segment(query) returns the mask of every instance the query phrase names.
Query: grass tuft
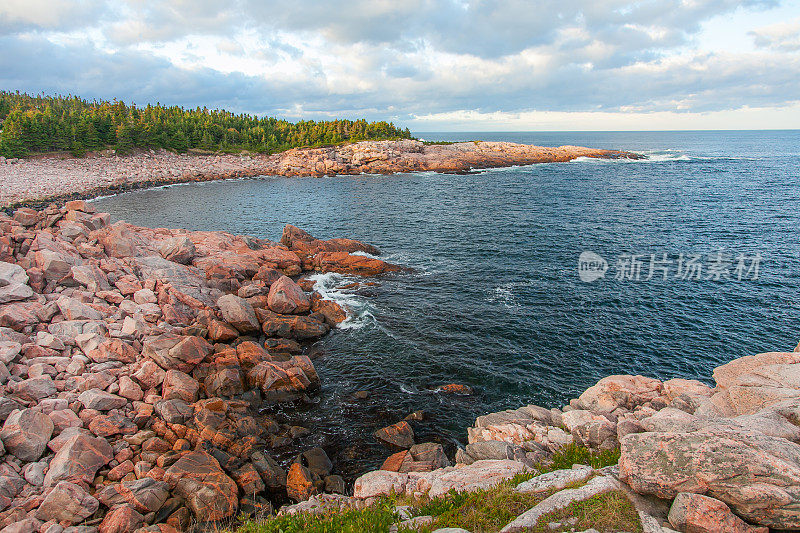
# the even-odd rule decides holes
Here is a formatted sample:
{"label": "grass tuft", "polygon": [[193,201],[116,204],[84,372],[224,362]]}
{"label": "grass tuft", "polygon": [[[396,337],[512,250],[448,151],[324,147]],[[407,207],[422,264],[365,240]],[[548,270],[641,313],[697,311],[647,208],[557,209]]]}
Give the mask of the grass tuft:
{"label": "grass tuft", "polygon": [[[623,491],[613,491],[598,495],[583,501],[574,502],[565,508],[542,516],[535,527],[526,529],[526,533],[553,533],[571,531],[580,531],[593,528],[603,533],[621,531],[633,533],[642,533],[643,530],[635,508]],[[550,528],[550,523],[560,523],[562,527]]]}

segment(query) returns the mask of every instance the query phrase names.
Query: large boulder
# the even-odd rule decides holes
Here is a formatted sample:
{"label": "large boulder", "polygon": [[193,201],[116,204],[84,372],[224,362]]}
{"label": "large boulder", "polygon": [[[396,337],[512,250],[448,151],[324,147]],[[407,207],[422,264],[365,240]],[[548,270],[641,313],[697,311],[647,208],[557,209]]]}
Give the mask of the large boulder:
{"label": "large boulder", "polygon": [[78,397],[78,399],[86,409],[94,409],[100,411],[107,411],[124,407],[129,401],[125,398],[96,388],[83,391]]}
{"label": "large boulder", "polygon": [[377,439],[383,443],[396,448],[411,448],[415,444],[413,430],[407,421],[402,421],[377,430],[374,435]]}
{"label": "large boulder", "polygon": [[311,303],[307,295],[303,292],[302,288],[286,276],[283,276],[271,285],[267,299],[268,307],[274,312],[282,314],[300,314],[309,311],[311,307]]}
{"label": "large boulder", "polygon": [[186,236],[179,236],[163,240],[159,247],[159,253],[166,259],[177,263],[186,264],[190,263],[196,254],[196,249],[194,243]]}
{"label": "large boulder", "polygon": [[724,416],[751,414],[781,401],[800,397],[800,352],[770,352],[736,359],[715,369],[713,375],[718,387],[717,392],[708,400],[713,407],[712,414],[720,414]]}
{"label": "large boulder", "polygon": [[90,483],[94,480],[97,471],[111,461],[115,457],[111,446],[105,439],[93,437],[82,430],[77,430],[74,435],[61,445],[51,462],[44,481],[46,486],[50,486],[61,481],[81,482]]}
{"label": "large boulder", "polygon": [[271,311],[264,311],[260,313],[263,321],[262,325],[264,334],[269,337],[274,337],[291,338],[299,340],[315,339],[323,336],[330,330],[330,326],[326,322],[317,319],[317,315],[311,316],[283,315],[270,312]]}
{"label": "large boulder", "polygon": [[193,336],[182,336],[168,333],[148,338],[143,342],[143,355],[153,361],[164,370],[175,369],[189,373],[199,364],[214,351],[214,347],[201,337]]}
{"label": "large boulder", "polygon": [[132,506],[138,512],[144,514],[159,511],[169,497],[169,487],[167,483],[146,476],[140,479],[128,481],[106,486],[97,492],[97,497],[100,502],[111,508],[125,504]]}
{"label": "large boulder", "polygon": [[99,527],[99,533],[126,533],[135,531],[145,523],[144,516],[128,505],[120,505],[111,510],[104,518]]}
{"label": "large boulder", "polygon": [[713,498],[693,493],[679,493],[676,497],[671,506],[668,517],[670,524],[679,531],[686,533],[767,533],[769,528],[752,526],[733,514],[726,504]]}
{"label": "large boulder", "polygon": [[625,436],[621,441],[620,478],[631,486],[636,492],[671,499],[681,492],[706,494],[727,504],[740,516],[751,522],[777,529],[800,529],[800,445],[780,438],[725,426],[711,426],[697,431],[686,433],[639,433]]}
{"label": "large boulder", "polygon": [[54,425],[50,417],[33,409],[25,409],[12,412],[6,420],[0,433],[3,445],[8,452],[23,461],[28,462],[37,461],[43,454],[52,435]]}
{"label": "large boulder", "polygon": [[0,262],[0,304],[21,300],[25,300],[33,296],[33,292],[28,284],[28,276],[23,268],[18,265],[12,263]]}
{"label": "large boulder", "polygon": [[99,501],[78,485],[67,482],[61,482],[50,491],[36,511],[36,517],[42,520],[55,520],[75,524],[79,523],[95,513],[99,507]]}
{"label": "large boulder", "polygon": [[180,399],[188,403],[194,403],[197,399],[200,386],[198,382],[189,375],[178,370],[171,369],[166,372],[162,386],[162,396],[164,400]]}
{"label": "large boulder", "polygon": [[207,453],[200,451],[196,451],[185,454],[165,471],[164,479],[170,486],[174,493],[185,499],[187,505],[193,512],[197,518],[203,521],[215,521],[232,516],[236,513],[238,506],[238,489],[234,480],[227,476],[216,459]]}
{"label": "large boulder", "polygon": [[65,297],[61,297],[56,302],[61,312],[67,320],[104,320],[104,314],[90,306],[74,298]]}
{"label": "large boulder", "polygon": [[220,309],[224,320],[230,324],[240,332],[246,334],[259,332],[261,328],[252,305],[246,300],[235,295],[229,294],[219,298],[216,303]]}
{"label": "large boulder", "polygon": [[579,397],[580,403],[584,408],[595,413],[600,412],[610,413],[620,407],[630,410],[638,406],[660,397],[664,386],[659,380],[642,376],[620,375],[614,375],[603,378],[595,385],[589,388]]}

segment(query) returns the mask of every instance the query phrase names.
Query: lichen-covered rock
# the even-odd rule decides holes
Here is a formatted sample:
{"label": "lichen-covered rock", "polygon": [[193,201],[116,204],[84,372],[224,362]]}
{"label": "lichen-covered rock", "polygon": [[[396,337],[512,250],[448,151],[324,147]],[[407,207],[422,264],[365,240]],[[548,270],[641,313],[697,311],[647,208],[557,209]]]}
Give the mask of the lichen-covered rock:
{"label": "lichen-covered rock", "polygon": [[432,498],[445,494],[451,490],[459,492],[470,492],[494,487],[502,481],[527,470],[527,466],[522,462],[503,460],[484,460],[468,465],[460,465],[438,469],[430,472],[420,472],[400,473],[381,470],[369,472],[356,479],[354,486],[354,497],[364,498],[395,493],[418,496],[426,494]]}
{"label": "lichen-covered rock", "polygon": [[727,504],[740,516],[753,523],[779,529],[800,529],[800,445],[780,438],[730,428],[713,426],[689,433],[639,433],[623,437],[619,477],[640,494],[650,494],[663,498],[674,498],[680,491],[706,494]]}
{"label": "lichen-covered rock", "polygon": [[380,429],[375,432],[375,437],[384,444],[398,448],[411,448],[414,444],[414,432],[410,425],[405,420]]}
{"label": "lichen-covered rock", "polygon": [[268,305],[271,310],[277,313],[284,314],[300,314],[309,311],[311,307],[311,303],[309,299],[300,287],[287,276],[283,276],[271,285],[268,296]]}
{"label": "lichen-covered rock", "polygon": [[670,524],[679,531],[686,533],[768,533],[768,527],[758,527],[748,524],[734,514],[726,504],[716,499],[698,494],[688,493],[679,493],[672,504],[668,516]]}
{"label": "lichen-covered rock", "polygon": [[159,511],[169,497],[169,487],[167,483],[145,476],[140,479],[109,485],[100,490],[96,495],[99,501],[110,508],[123,504],[131,505],[137,512],[144,514]]}
{"label": "lichen-covered rock", "polygon": [[216,303],[220,309],[224,320],[240,332],[244,334],[260,332],[261,327],[254,310],[252,306],[246,299],[233,295],[229,294],[219,298]]}
{"label": "lichen-covered rock", "polygon": [[99,533],[126,533],[134,531],[143,525],[146,522],[144,516],[128,505],[121,505],[110,510],[103,519],[99,527]]}

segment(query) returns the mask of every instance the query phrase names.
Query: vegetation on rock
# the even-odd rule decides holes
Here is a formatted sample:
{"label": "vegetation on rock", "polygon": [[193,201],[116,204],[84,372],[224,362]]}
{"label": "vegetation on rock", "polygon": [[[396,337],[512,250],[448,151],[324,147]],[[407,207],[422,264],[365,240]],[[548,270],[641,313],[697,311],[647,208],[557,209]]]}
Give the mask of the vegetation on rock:
{"label": "vegetation on rock", "polygon": [[410,131],[386,122],[369,122],[362,120],[302,121],[295,123],[272,117],[262,117],[204,108],[186,109],[177,106],[149,105],[142,107],[118,101],[89,101],[76,96],[50,96],[0,91],[0,157],[23,157],[32,153],[67,151],[79,156],[87,151],[113,148],[122,153],[137,149],[162,148],[182,152],[192,149],[229,152],[244,151],[271,153],[296,147],[317,146],[364,140],[411,139]]}

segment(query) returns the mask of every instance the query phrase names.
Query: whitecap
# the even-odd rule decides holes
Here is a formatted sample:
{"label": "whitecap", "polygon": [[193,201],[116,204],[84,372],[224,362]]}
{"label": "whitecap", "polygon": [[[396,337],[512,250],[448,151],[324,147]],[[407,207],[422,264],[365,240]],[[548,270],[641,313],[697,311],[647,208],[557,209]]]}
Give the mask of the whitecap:
{"label": "whitecap", "polygon": [[341,274],[330,272],[332,273],[319,273],[308,277],[315,282],[314,289],[324,299],[331,300],[342,306],[348,317],[336,327],[340,329],[359,329],[371,324],[378,322],[373,314],[374,308],[369,301],[341,288],[342,286],[359,280]]}
{"label": "whitecap", "polygon": [[488,301],[494,303],[502,303],[506,308],[511,309],[518,307],[518,304],[513,290],[521,283],[510,282],[493,288],[490,295],[487,298]]}

